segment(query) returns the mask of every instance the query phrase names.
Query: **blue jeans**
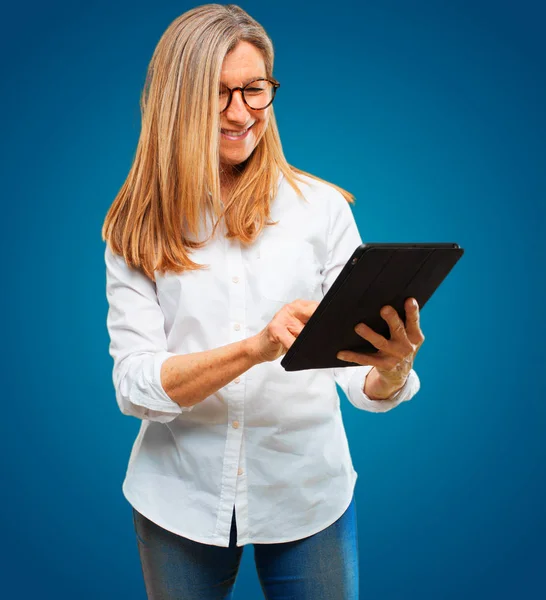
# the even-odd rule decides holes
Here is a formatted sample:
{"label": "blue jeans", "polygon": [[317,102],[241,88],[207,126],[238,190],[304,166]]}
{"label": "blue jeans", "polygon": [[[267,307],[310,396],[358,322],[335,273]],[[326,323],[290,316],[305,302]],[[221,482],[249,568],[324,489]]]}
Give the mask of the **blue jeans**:
{"label": "blue jeans", "polygon": [[[359,579],[356,510],[354,496],[348,508],[338,520],[324,530],[303,539],[291,542],[271,544],[253,544],[256,569],[266,600],[358,600]],[[230,538],[230,544],[228,548],[199,543],[165,530],[145,517],[133,508],[134,524],[146,590],[149,600],[217,600],[232,599],[235,582],[244,548],[236,546],[236,526],[234,509]]]}

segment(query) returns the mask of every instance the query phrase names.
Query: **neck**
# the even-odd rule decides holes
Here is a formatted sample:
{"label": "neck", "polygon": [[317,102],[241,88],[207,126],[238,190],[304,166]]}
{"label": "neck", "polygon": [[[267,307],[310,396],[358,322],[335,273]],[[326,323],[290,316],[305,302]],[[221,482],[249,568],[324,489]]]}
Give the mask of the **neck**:
{"label": "neck", "polygon": [[221,164],[219,169],[220,179],[221,184],[227,183],[228,184],[232,183],[237,177],[239,174],[239,172],[235,165],[225,165]]}
{"label": "neck", "polygon": [[240,170],[236,166],[228,165],[227,166],[221,165],[219,175],[220,173],[220,184],[222,201],[225,201],[225,199],[230,190],[234,187],[237,181],[241,174]]}

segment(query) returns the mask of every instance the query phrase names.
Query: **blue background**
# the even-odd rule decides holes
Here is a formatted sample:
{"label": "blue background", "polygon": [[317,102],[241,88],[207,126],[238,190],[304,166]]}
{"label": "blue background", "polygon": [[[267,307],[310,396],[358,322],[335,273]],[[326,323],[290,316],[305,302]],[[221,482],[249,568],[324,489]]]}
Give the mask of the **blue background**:
{"label": "blue background", "polygon": [[[379,2],[316,4],[291,0],[272,3],[244,2],[240,5],[265,26],[276,47],[275,76],[283,83],[274,105],[288,162],[347,188],[356,195],[355,215],[364,241],[456,241],[467,251],[420,315],[426,340],[414,363],[423,387],[411,401],[386,414],[362,413],[342,398],[343,412],[356,472],[362,597],[376,599],[545,598],[544,567],[546,562],[545,424],[543,270],[545,222],[546,58],[545,15],[540,2]],[[152,51],[171,20],[195,5],[184,2],[102,2],[80,4],[57,2],[18,4],[4,10],[2,28],[2,240],[6,266],[3,288],[2,485],[2,589],[4,598],[111,599],[146,598],[129,504],[122,495],[121,484],[140,421],[121,415],[115,401],[106,327],[105,269],[99,228],[132,163],[140,128],[139,96]],[[245,547],[235,598],[261,598],[251,547]]]}

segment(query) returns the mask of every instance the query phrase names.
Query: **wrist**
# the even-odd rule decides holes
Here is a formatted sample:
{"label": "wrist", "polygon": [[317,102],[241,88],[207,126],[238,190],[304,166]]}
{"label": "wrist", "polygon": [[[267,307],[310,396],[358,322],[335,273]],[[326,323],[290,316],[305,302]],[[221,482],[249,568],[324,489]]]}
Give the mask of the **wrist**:
{"label": "wrist", "polygon": [[246,355],[251,362],[252,362],[253,366],[261,363],[265,362],[260,356],[259,350],[258,337],[255,335],[245,339],[241,342],[243,346]]}
{"label": "wrist", "polygon": [[363,390],[364,394],[372,400],[381,401],[389,398],[398,391],[405,385],[406,379],[394,381],[386,379],[373,367],[366,377]]}

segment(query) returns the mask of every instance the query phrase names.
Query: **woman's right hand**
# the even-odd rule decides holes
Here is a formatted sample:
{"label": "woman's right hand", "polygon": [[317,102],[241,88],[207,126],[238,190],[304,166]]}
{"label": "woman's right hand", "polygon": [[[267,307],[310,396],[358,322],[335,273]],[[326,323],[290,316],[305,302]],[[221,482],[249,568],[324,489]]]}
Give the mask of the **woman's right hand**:
{"label": "woman's right hand", "polygon": [[259,333],[249,339],[251,354],[259,363],[273,361],[286,353],[318,306],[318,301],[298,299],[282,307],[274,316],[268,325]]}

